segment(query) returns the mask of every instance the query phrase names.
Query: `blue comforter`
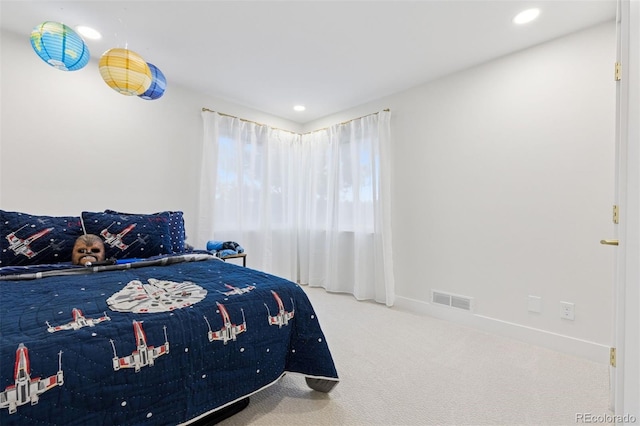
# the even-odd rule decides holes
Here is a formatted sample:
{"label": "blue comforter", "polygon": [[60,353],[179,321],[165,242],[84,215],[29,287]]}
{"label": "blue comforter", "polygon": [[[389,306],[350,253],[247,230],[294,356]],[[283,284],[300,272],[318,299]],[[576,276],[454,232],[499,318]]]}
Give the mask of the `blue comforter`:
{"label": "blue comforter", "polygon": [[297,284],[266,273],[223,262],[209,255],[191,254],[118,265],[20,273],[14,270],[0,278],[0,425],[46,424],[137,425],[180,424],[223,408],[274,383],[286,372],[299,373],[308,377],[336,381],[338,377],[329,349],[315,313],[305,293]]}

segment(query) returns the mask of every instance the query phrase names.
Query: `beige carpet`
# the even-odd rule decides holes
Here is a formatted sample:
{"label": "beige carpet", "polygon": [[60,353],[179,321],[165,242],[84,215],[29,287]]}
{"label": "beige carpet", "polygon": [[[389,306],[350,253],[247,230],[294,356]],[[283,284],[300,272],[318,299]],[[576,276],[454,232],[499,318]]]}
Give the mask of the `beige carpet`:
{"label": "beige carpet", "polygon": [[303,287],[313,304],[332,352],[341,381],[328,395],[309,390],[302,376],[289,374],[272,386],[251,397],[251,402],[245,410],[222,422],[221,426],[242,425],[573,425],[583,423],[576,416],[587,413],[596,416],[608,415],[609,381],[608,366],[425,316],[421,316],[369,302],[359,302],[349,295],[326,293],[323,289]]}

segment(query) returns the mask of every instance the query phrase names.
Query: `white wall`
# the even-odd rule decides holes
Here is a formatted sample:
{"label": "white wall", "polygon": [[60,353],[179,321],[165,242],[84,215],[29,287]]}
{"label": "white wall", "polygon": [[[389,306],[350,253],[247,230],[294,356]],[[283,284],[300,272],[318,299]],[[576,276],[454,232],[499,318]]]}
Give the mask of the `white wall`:
{"label": "white wall", "polygon": [[47,65],[33,52],[28,36],[1,32],[0,205],[2,209],[49,215],[78,214],[83,210],[100,211],[106,208],[136,212],[153,212],[163,210],[184,210],[188,236],[196,220],[202,131],[201,111],[203,107],[293,131],[300,131],[300,125],[257,111],[209,97],[172,85],[169,75],[166,93],[159,100],[147,101],[134,97],[121,95],[109,88],[100,76],[95,55],[85,68],[71,72],[59,71]]}
{"label": "white wall", "polygon": [[[86,70],[63,74],[41,62],[32,51],[28,39],[2,33],[1,70],[0,208],[44,214],[66,214],[110,208],[132,211],[185,210],[188,233],[197,211],[197,189],[201,135],[201,106],[294,131],[309,131],[386,108],[392,111],[394,181],[393,234],[394,263],[398,304],[606,362],[606,350],[612,340],[612,252],[597,242],[611,235],[612,225],[615,91],[612,76],[615,49],[614,24],[610,23],[524,51],[393,96],[301,126],[263,113],[171,86],[159,101],[145,101],[116,94],[100,79],[95,61]],[[439,308],[428,303],[432,288],[475,297],[475,316]],[[560,320],[559,301],[575,302],[576,321]],[[542,296],[542,313],[527,312],[527,295]]]}
{"label": "white wall", "polygon": [[[583,355],[607,362],[608,346],[612,344],[613,310],[613,250],[599,244],[599,240],[613,234],[611,211],[613,205],[615,89],[613,66],[615,59],[615,25],[611,22],[514,54],[389,97],[305,125],[305,132],[386,108],[391,108],[394,163],[393,243],[397,304]],[[474,317],[427,304],[432,289],[473,297],[476,309]],[[575,321],[560,319],[560,301],[575,303]],[[528,295],[542,297],[542,313],[528,312]]]}

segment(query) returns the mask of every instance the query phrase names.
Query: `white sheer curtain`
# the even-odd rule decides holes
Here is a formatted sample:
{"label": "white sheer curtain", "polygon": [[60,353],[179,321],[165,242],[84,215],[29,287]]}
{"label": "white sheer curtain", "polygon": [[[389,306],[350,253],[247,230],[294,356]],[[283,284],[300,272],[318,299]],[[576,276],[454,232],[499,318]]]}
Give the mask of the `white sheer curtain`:
{"label": "white sheer curtain", "polygon": [[319,131],[303,135],[300,151],[300,163],[304,172],[300,175],[299,234],[300,273],[299,282],[322,287],[328,291],[350,293],[360,300],[372,299],[390,306],[394,303],[394,286],[391,241],[390,214],[390,112],[382,111],[365,117]]}
{"label": "white sheer curtain", "polygon": [[205,248],[207,240],[236,241],[247,251],[247,266],[293,280],[297,280],[297,198],[296,153],[299,145],[300,135],[204,110],[202,116],[204,124],[199,213],[196,232],[196,248]]}
{"label": "white sheer curtain", "polygon": [[328,291],[351,293],[359,300],[372,299],[390,306],[394,303],[394,289],[390,221],[390,112],[384,111],[306,135],[298,135],[212,112],[202,111],[204,127],[199,216],[197,223],[196,247],[204,248],[207,240],[236,241],[248,252],[248,266],[312,286],[320,286]]}

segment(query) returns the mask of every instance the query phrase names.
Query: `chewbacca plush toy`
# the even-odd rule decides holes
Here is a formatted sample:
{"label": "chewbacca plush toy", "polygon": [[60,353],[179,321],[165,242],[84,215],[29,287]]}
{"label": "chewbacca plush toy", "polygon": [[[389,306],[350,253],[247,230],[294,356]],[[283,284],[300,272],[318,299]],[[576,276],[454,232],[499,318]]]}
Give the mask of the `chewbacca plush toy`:
{"label": "chewbacca plush toy", "polygon": [[102,240],[99,236],[92,234],[86,234],[77,238],[74,245],[72,255],[72,263],[76,265],[82,265],[89,266],[92,264],[105,261],[105,248]]}

